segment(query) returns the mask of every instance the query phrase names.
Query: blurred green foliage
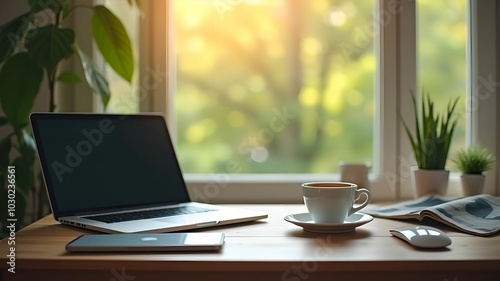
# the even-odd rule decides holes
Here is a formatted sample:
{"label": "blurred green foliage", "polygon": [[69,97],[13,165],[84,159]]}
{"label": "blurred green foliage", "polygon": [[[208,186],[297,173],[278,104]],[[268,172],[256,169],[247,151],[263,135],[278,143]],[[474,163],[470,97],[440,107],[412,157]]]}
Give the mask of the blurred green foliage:
{"label": "blurred green foliage", "polygon": [[[303,1],[208,1],[187,0],[175,2],[175,48],[177,52],[177,92],[175,96],[178,156],[185,173],[332,173],[338,171],[338,161],[361,162],[373,162],[375,105],[374,100],[374,83],[376,67],[373,40],[382,23],[374,23],[374,1],[329,1],[325,0]],[[438,108],[452,97],[465,94],[465,1],[444,1],[418,0],[418,49],[419,83],[434,95]],[[463,140],[465,118],[455,134]],[[394,15],[387,13],[388,21]]]}
{"label": "blurred green foliage", "polygon": [[[418,74],[419,84],[432,95],[433,100],[440,111],[444,111],[449,101],[461,95],[455,114],[459,120],[453,137],[450,149],[450,156],[457,150],[465,147],[466,113],[465,105],[466,101],[466,54],[467,28],[466,19],[467,5],[465,0],[451,1],[416,0],[418,20],[417,33],[418,47]],[[452,164],[449,160],[446,166],[452,168]]]}

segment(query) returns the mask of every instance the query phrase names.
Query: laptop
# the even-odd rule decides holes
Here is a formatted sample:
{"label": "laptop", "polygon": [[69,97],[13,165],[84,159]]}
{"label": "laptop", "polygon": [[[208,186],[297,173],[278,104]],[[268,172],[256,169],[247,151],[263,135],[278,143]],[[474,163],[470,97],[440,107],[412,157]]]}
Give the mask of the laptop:
{"label": "laptop", "polygon": [[54,218],[61,223],[78,227],[109,233],[171,232],[244,222],[267,218],[267,213],[191,201],[174,150],[164,117],[159,115],[70,114],[60,113],[31,113],[30,120]]}

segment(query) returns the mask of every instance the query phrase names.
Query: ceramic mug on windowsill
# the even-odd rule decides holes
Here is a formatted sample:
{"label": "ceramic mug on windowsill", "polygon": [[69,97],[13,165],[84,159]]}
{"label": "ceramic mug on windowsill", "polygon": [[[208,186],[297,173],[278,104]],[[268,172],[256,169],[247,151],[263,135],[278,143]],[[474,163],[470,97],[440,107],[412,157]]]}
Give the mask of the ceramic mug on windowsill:
{"label": "ceramic mug on windowsill", "polygon": [[354,163],[340,162],[339,165],[340,176],[340,181],[344,182],[348,182],[356,184],[358,188],[362,188],[369,189],[369,181],[368,176],[371,166],[363,163]]}

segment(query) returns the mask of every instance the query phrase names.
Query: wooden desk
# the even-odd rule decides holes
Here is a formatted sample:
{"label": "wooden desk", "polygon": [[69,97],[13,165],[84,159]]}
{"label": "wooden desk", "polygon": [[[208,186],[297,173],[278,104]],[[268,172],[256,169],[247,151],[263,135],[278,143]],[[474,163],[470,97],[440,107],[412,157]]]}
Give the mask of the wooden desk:
{"label": "wooden desk", "polygon": [[304,205],[238,205],[245,208],[266,210],[269,214],[268,220],[204,230],[226,233],[225,248],[219,253],[164,253],[108,254],[70,254],[65,251],[65,244],[81,234],[92,232],[61,225],[50,217],[46,217],[18,232],[16,236],[16,274],[8,272],[6,239],[0,242],[0,264],[3,280],[82,280],[89,281],[191,280],[198,279],[209,280],[281,280],[285,281],[318,280],[434,280],[438,281],[491,280],[500,280],[500,235],[487,238],[472,236],[458,232],[439,224],[426,223],[443,229],[452,238],[452,244],[445,250],[418,250],[389,234],[390,228],[416,223],[416,221],[400,221],[375,218],[372,222],[357,228],[355,232],[340,234],[319,234],[309,233],[283,219],[286,215],[305,211]]}

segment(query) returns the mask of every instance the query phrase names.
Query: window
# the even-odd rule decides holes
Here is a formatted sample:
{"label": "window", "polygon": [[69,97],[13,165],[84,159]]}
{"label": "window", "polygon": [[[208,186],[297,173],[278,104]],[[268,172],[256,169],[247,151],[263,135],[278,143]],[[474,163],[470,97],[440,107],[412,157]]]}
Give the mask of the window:
{"label": "window", "polygon": [[[419,1],[417,3],[417,58],[418,87],[422,90],[428,92],[436,103],[437,109],[443,112],[446,108],[448,101],[458,96],[461,98],[460,103],[456,110],[459,121],[455,132],[450,154],[453,154],[456,150],[465,146],[466,134],[466,115],[467,67],[466,50],[468,34],[466,18],[467,14],[467,1],[463,0],[457,1]],[[449,166],[453,167],[453,163],[449,162]]]}
{"label": "window", "polygon": [[[373,164],[370,188],[375,199],[411,198],[408,168],[411,150],[397,115],[397,108],[407,117],[413,113],[408,91],[422,85],[437,99],[440,107],[446,105],[446,97],[467,94],[463,100],[466,118],[456,135],[455,147],[479,142],[499,157],[497,144],[499,99],[495,95],[498,91],[498,4],[494,1],[450,1],[444,10],[439,1],[380,0],[376,1],[224,1],[186,1],[144,1],[145,18],[141,19],[141,69],[156,69],[170,78],[165,87],[146,88],[140,100],[141,111],[162,111],[167,114],[170,129],[177,141],[177,148],[183,169],[187,170],[186,180],[194,198],[214,202],[296,202],[301,199],[300,183],[313,180],[338,180],[336,169],[339,160],[368,161]],[[333,97],[343,97],[342,109],[361,115],[333,115],[319,90],[333,86]],[[309,161],[297,162],[282,150],[300,154],[304,151],[293,150],[300,142],[306,149],[314,134],[323,134],[315,153],[305,153]],[[347,128],[363,134],[354,145],[356,152],[337,155],[352,149],[352,144],[331,144],[339,130]],[[351,55],[345,56],[339,45],[332,51],[330,65],[316,58],[325,54],[329,44],[342,44]],[[487,179],[487,192],[496,193],[498,167]],[[274,131],[270,122],[277,112],[290,116],[289,124],[275,124]],[[450,194],[459,195],[458,180],[455,174],[451,180]],[[353,9],[359,17],[354,24],[350,22]],[[254,138],[253,145],[246,145],[249,136]],[[288,10],[299,9],[302,13],[293,13]],[[320,83],[322,74],[329,78]],[[464,40],[470,35],[467,49]],[[286,32],[291,29],[297,31],[291,35]],[[290,108],[283,113],[283,106]]]}
{"label": "window", "polygon": [[169,39],[173,41],[176,58],[176,92],[174,97],[177,135],[177,150],[180,163],[185,173],[227,173],[230,164],[236,173],[284,173],[325,174],[338,172],[338,161],[359,162],[373,162],[374,84],[376,60],[373,50],[373,22],[374,0],[354,1],[294,1],[284,0],[262,1],[214,1],[182,0],[172,2],[171,24],[176,31]]}

